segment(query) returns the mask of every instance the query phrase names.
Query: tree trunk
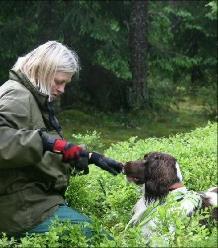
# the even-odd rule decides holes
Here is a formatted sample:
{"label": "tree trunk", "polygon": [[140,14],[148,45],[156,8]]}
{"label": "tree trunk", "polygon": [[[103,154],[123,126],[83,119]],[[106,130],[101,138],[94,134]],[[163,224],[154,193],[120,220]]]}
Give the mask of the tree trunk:
{"label": "tree trunk", "polygon": [[55,8],[55,1],[49,0],[47,1],[43,1],[39,2],[41,5],[41,10],[40,17],[39,21],[41,30],[40,36],[40,40],[43,42],[47,42],[49,40],[54,40],[56,36],[57,33],[55,32],[57,28],[56,24],[55,23],[56,18],[53,18],[53,12]]}
{"label": "tree trunk", "polygon": [[138,108],[145,107],[148,103],[148,96],[147,77],[147,52],[148,48],[147,33],[147,20],[148,4],[148,0],[142,1],[132,1],[132,10],[130,16],[130,32],[129,37],[131,56],[131,63],[130,63],[132,74],[132,86],[129,93],[129,103],[132,108]]}

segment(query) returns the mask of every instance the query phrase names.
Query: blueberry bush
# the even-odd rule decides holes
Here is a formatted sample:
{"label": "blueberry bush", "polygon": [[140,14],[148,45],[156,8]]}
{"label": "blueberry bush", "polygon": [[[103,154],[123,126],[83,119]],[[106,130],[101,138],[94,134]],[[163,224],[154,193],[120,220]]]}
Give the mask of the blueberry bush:
{"label": "blueberry bush", "polygon": [[[217,247],[217,230],[216,223],[212,222],[205,226],[198,223],[208,212],[199,212],[192,217],[183,217],[176,212],[169,215],[167,211],[169,206],[163,206],[159,214],[160,222],[159,230],[147,240],[141,235],[140,227],[131,227],[125,230],[127,224],[131,217],[133,207],[140,195],[140,191],[139,187],[126,181],[124,175],[113,176],[106,172],[90,164],[90,173],[87,175],[80,175],[72,177],[66,194],[66,198],[70,206],[89,216],[94,221],[88,226],[93,230],[93,235],[91,239],[85,238],[80,225],[74,225],[68,222],[62,223],[55,221],[51,227],[50,231],[42,235],[36,235],[26,236],[18,240],[3,234],[0,240],[0,247],[81,247],[166,247],[164,240],[167,240],[167,247]],[[180,165],[184,180],[185,185],[190,189],[197,191],[201,191],[217,185],[217,127],[216,123],[209,123],[205,128],[198,128],[188,133],[183,133],[165,138],[148,138],[143,140],[133,137],[126,141],[113,144],[104,152],[106,156],[109,156],[121,162],[142,158],[145,153],[153,151],[160,151],[172,154],[177,160]],[[96,140],[92,132],[92,137],[85,136],[85,141],[89,140],[90,147],[93,147],[91,143],[96,145],[96,141],[101,143],[99,135],[96,131]],[[174,233],[169,230],[173,222],[174,228]],[[83,141],[82,134],[78,138]]]}

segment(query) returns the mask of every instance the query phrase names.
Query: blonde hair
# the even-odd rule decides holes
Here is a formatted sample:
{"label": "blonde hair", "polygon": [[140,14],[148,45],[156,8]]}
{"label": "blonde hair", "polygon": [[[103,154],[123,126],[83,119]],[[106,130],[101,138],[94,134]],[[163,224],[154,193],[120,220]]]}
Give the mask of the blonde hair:
{"label": "blonde hair", "polygon": [[56,41],[49,41],[39,46],[24,56],[23,57],[19,57],[13,68],[16,71],[20,70],[23,74],[24,73],[34,86],[38,88],[40,92],[50,96],[50,91],[51,85],[54,79],[55,73],[60,71],[61,72],[72,73],[72,76],[78,76],[79,70],[80,69],[78,57],[76,53],[68,48],[64,45]]}

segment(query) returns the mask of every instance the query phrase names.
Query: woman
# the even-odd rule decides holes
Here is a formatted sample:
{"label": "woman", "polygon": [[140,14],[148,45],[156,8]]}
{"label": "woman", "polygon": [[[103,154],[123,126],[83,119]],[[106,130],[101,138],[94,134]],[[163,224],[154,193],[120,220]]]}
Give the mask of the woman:
{"label": "woman", "polygon": [[52,106],[52,101],[57,97],[64,93],[64,88],[72,79],[76,77],[79,71],[79,64],[77,54],[72,51],[61,43],[54,41],[49,41],[24,56],[19,58],[12,69],[9,74],[9,80],[0,87],[0,221],[0,232],[5,232],[10,235],[14,235],[21,234],[25,232],[43,232],[48,231],[50,223],[54,216],[58,216],[61,219],[66,219],[70,220],[74,223],[83,222],[89,222],[89,218],[68,207],[65,202],[64,195],[72,171],[83,171],[88,174],[88,164],[93,163],[115,175],[121,172],[122,168],[121,164],[102,155],[94,152],[90,153],[81,146],[72,144],[63,138],[61,128],[54,114]]}

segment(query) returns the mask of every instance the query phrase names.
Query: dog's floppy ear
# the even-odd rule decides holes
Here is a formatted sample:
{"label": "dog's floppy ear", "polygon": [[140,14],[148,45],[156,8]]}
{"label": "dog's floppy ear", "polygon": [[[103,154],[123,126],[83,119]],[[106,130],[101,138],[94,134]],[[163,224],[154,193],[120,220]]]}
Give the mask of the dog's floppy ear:
{"label": "dog's floppy ear", "polygon": [[169,193],[169,189],[171,185],[175,183],[180,181],[178,177],[177,176],[177,170],[175,165],[176,163],[176,159],[170,155],[165,153],[159,152],[154,152],[146,154],[145,154],[144,158],[145,162],[145,195],[147,198],[151,197],[155,198],[160,198],[165,196]]}
{"label": "dog's floppy ear", "polygon": [[145,191],[146,197],[150,197],[154,199],[156,196],[156,198],[160,198],[166,196],[168,193],[169,192],[168,185],[163,184],[158,181],[150,180],[149,180],[145,182]]}

